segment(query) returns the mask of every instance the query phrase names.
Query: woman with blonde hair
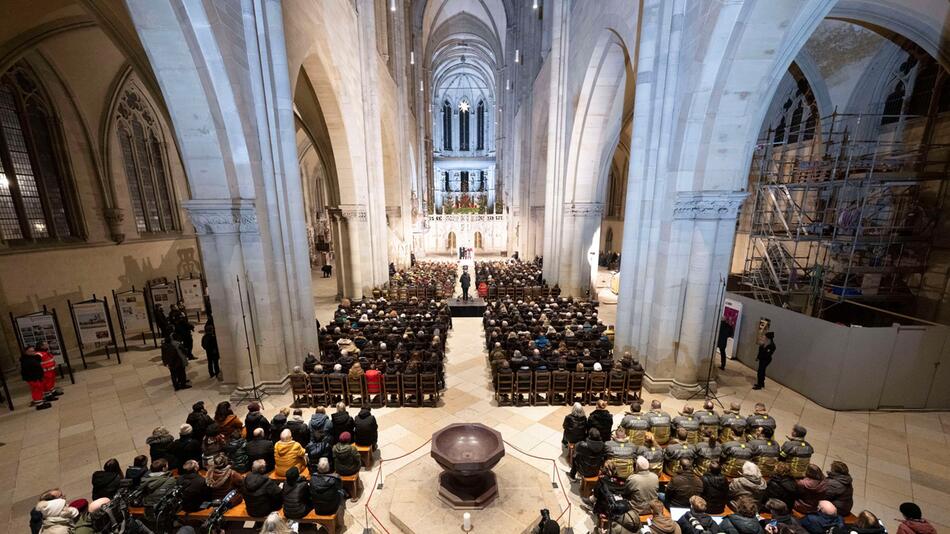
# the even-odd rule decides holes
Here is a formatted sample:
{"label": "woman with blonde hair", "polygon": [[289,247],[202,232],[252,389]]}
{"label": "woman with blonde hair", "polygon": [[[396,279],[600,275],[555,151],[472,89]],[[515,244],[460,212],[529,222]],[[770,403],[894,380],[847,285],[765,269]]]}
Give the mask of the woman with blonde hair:
{"label": "woman with blonde hair", "polygon": [[277,512],[271,512],[266,518],[260,531],[260,534],[293,534],[294,532],[286,520]]}

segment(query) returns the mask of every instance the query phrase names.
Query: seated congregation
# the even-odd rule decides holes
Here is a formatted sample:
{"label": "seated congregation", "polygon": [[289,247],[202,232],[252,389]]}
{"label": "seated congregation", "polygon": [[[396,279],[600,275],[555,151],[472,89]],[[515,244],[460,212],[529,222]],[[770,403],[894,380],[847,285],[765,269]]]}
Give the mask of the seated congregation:
{"label": "seated congregation", "polygon": [[440,300],[450,297],[454,292],[456,276],[456,267],[454,263],[431,261],[416,262],[408,269],[397,270],[391,265],[388,288],[384,289],[377,288],[373,290],[373,297],[377,299],[384,296],[390,300],[400,300],[405,301],[413,297],[426,300]]}
{"label": "seated congregation", "polygon": [[545,298],[551,296],[556,297],[560,296],[560,288],[556,285],[552,288],[548,288],[542,274],[540,257],[532,262],[524,262],[516,260],[492,261],[482,261],[476,262],[475,267],[477,288],[479,296],[491,300],[504,297],[523,298]]}
{"label": "seated congregation", "polygon": [[167,531],[175,523],[201,525],[232,491],[228,510],[219,521],[264,521],[273,511],[285,518],[322,525],[331,532],[342,531],[346,499],[357,499],[363,488],[358,474],[363,467],[370,468],[377,445],[378,424],[367,405],[353,418],[341,402],[330,415],[319,405],[307,420],[301,408],[284,408],[269,421],[262,413],[260,405],[253,401],[243,422],[234,414],[228,401],[218,404],[213,417],[206,412],[203,402],[197,402],[174,438],[164,427],[157,427],[146,440],[150,456],[140,455],[124,471],[116,458],[106,461],[102,469],[93,473],[91,496],[69,502],[58,488],[45,492],[31,514],[32,533],[60,532],[54,528],[61,525],[73,534],[103,533],[114,518],[127,513],[153,531]]}
{"label": "seated congregation", "polygon": [[[833,460],[827,474],[811,461],[814,450],[806,439],[807,429],[796,424],[781,445],[775,437],[778,426],[763,404],[757,403],[752,414],[740,416],[741,405],[734,403],[720,415],[708,399],[700,411],[688,405],[675,417],[663,411],[660,401],[652,401],[649,412],[641,412],[641,402],[635,399],[617,427],[603,399],[588,416],[579,402],[564,419],[562,442],[567,449],[571,481],[580,475],[579,492],[593,514],[599,531],[618,534],[639,532],[646,524],[653,534],[694,534],[702,532],[737,534],[816,534],[856,532],[862,534],[886,534],[884,527],[873,513],[866,510],[853,514],[853,485],[847,464]],[[920,509],[909,502],[900,507],[911,530],[920,524]],[[671,518],[675,509],[682,513],[676,522]]]}

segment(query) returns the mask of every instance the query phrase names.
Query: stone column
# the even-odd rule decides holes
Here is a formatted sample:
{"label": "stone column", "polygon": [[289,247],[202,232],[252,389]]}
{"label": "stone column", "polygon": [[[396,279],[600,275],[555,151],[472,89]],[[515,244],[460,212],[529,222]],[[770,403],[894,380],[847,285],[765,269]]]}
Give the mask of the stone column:
{"label": "stone column", "polygon": [[341,242],[339,257],[341,262],[344,266],[342,273],[343,279],[343,297],[360,300],[365,293],[371,293],[372,285],[372,267],[371,262],[363,261],[362,244],[368,243],[367,210],[365,205],[349,204],[330,209],[331,214],[336,218],[339,229]]}
{"label": "stone column", "polygon": [[591,287],[592,263],[595,267],[599,248],[599,240],[595,237],[600,227],[603,211],[603,203],[597,202],[565,204],[563,210],[563,220],[557,280],[563,294],[574,296],[586,296]]}

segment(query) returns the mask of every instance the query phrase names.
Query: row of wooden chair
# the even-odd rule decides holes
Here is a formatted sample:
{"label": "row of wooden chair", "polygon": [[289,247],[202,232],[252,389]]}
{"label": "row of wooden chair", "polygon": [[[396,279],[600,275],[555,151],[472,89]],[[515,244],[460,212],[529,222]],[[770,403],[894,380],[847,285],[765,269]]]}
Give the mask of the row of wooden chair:
{"label": "row of wooden chair", "polygon": [[514,372],[499,372],[495,379],[495,400],[500,404],[510,404],[515,405],[560,404],[569,405],[574,403],[591,404],[602,398],[615,405],[625,404],[640,398],[642,387],[642,373],[608,374],[604,372],[535,371],[521,370]]}
{"label": "row of wooden chair", "polygon": [[290,378],[292,395],[295,406],[328,406],[339,402],[358,407],[368,406],[372,407],[437,406],[441,395],[437,373],[423,373],[406,375],[399,373],[389,373],[380,375],[379,391],[369,392],[364,374],[357,378],[343,375],[325,374],[291,374]]}
{"label": "row of wooden chair", "polygon": [[501,298],[509,298],[520,300],[531,300],[541,298],[545,299],[552,296],[556,297],[560,295],[560,288],[550,288],[546,286],[538,286],[522,287],[489,285],[487,297],[490,301]]}
{"label": "row of wooden chair", "polygon": [[[416,286],[391,287],[386,290],[379,290],[379,296],[383,296],[383,291],[388,301],[407,301],[415,298],[428,301],[433,300],[440,300],[444,299],[446,295],[451,295],[454,291],[454,285],[448,285]],[[376,290],[374,290],[374,297],[376,294]]]}

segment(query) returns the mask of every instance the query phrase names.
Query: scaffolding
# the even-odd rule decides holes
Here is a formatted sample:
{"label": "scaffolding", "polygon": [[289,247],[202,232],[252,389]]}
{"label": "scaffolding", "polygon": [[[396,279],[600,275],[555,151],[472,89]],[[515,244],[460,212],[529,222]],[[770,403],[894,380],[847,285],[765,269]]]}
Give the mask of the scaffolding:
{"label": "scaffolding", "polygon": [[810,123],[793,137],[771,129],[757,145],[751,169],[751,196],[740,225],[740,234],[748,230],[748,241],[741,281],[756,299],[821,318],[829,307],[848,300],[886,309],[909,308],[921,290],[945,196],[950,170],[950,146],[924,142],[934,137],[933,117],[834,114]]}

